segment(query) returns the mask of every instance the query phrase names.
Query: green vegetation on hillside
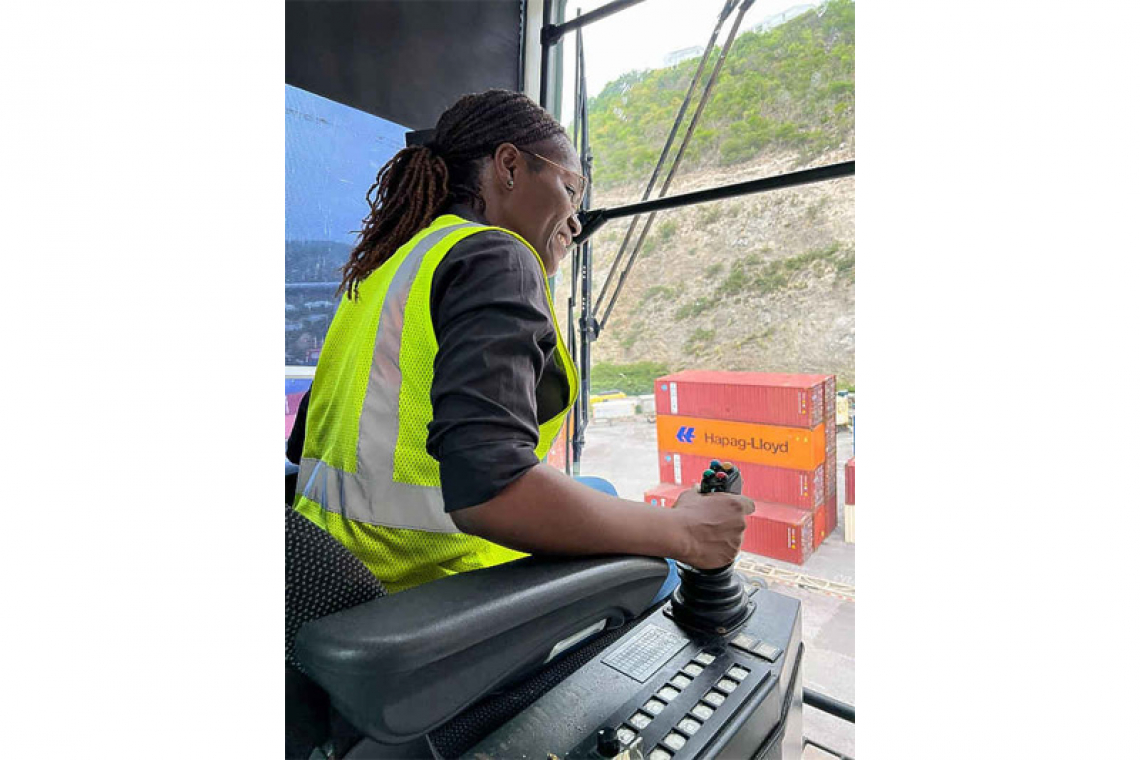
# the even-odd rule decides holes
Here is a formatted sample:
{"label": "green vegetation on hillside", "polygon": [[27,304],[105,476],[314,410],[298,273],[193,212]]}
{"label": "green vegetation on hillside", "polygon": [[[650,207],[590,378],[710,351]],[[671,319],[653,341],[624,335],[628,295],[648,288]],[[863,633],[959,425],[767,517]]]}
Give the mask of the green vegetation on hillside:
{"label": "green vegetation on hillside", "polygon": [[[795,150],[804,163],[852,138],[854,125],[854,3],[850,0],[829,0],[821,15],[810,11],[770,31],[738,34],[684,158],[685,168],[742,163],[772,149]],[[653,168],[700,60],[691,59],[668,68],[628,73],[608,84],[598,96],[590,100],[590,125],[596,181],[604,186],[644,180]],[[703,77],[710,75],[719,48],[710,58]]]}
{"label": "green vegetation on hillside", "polygon": [[[827,246],[780,259],[764,261],[755,252],[733,261],[727,273],[716,281],[708,295],[702,295],[677,307],[672,317],[679,322],[695,318],[716,307],[727,296],[747,295],[762,297],[788,288],[803,287],[802,279],[797,280],[798,275],[809,274],[815,279],[831,275],[836,283],[854,281],[854,252],[851,247],[835,242]],[[647,291],[646,298],[666,293],[680,295],[668,287],[659,285]],[[719,262],[707,268],[706,274],[711,280],[723,271],[723,265]],[[693,341],[694,345],[708,338],[699,334]]]}
{"label": "green vegetation on hillside", "polygon": [[820,275],[830,270],[840,276],[853,278],[854,255],[852,251],[841,246],[837,241],[828,246],[778,260],[761,263],[759,256],[751,254],[734,262],[729,272],[721,282],[717,292],[721,295],[734,295],[740,293],[748,293],[761,296],[789,287],[796,274],[810,270]]}

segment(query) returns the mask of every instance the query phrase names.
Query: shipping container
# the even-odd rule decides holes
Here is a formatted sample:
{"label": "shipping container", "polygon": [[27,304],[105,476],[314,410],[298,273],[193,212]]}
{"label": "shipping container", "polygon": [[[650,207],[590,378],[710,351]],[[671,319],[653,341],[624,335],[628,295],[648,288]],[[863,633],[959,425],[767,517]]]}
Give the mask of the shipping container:
{"label": "shipping container", "polygon": [[834,420],[835,379],[833,375],[819,375],[688,370],[661,377],[655,384],[656,410],[659,415],[672,415],[807,428],[813,428],[824,422],[827,409]]}
{"label": "shipping container", "polygon": [[834,448],[830,448],[827,453],[824,466],[825,497],[833,497],[837,492],[837,454]]}
{"label": "shipping container", "polygon": [[[743,483],[741,493],[755,500],[765,501],[811,509],[825,502],[825,464],[810,470],[797,470],[781,468],[728,459],[739,469]],[[686,485],[698,484],[710,461],[710,457],[672,452],[659,452],[659,482]]]}
{"label": "shipping container", "polygon": [[845,468],[845,504],[855,504],[855,458],[853,457],[847,461]]}
{"label": "shipping container", "polygon": [[825,515],[826,535],[830,535],[838,525],[838,508],[837,510],[838,501],[837,494],[832,493],[825,501]]}
{"label": "shipping container", "polygon": [[812,429],[662,414],[659,410],[656,422],[658,447],[659,452],[677,451],[681,453],[740,462],[749,462],[788,469],[811,470],[826,462],[828,450],[835,452],[834,425],[829,440],[825,424],[820,424]]}
{"label": "shipping container", "polygon": [[662,483],[655,487],[646,491],[643,498],[645,502],[655,506],[672,507],[681,493],[691,488],[691,486],[678,485],[667,483]]}
{"label": "shipping container", "polygon": [[650,394],[636,396],[641,414],[652,416],[656,413],[655,399],[655,395]]}
{"label": "shipping container", "polygon": [[813,551],[817,549],[837,527],[837,498],[833,496],[812,510],[813,522]]}
{"label": "shipping container", "polygon": [[757,502],[755,512],[746,517],[746,527],[741,549],[747,552],[801,565],[811,556],[813,549],[813,516],[811,512],[792,507],[764,502]]}
{"label": "shipping container", "polygon": [[635,417],[638,404],[637,398],[622,398],[596,402],[590,405],[594,420],[629,418]]}
{"label": "shipping container", "polygon": [[845,392],[841,392],[837,398],[836,413],[836,421],[838,426],[847,426],[851,424],[851,417],[850,396]]}
{"label": "shipping container", "polygon": [[831,532],[828,527],[827,512],[827,503],[818,505],[812,512],[813,520],[813,552],[819,547]]}

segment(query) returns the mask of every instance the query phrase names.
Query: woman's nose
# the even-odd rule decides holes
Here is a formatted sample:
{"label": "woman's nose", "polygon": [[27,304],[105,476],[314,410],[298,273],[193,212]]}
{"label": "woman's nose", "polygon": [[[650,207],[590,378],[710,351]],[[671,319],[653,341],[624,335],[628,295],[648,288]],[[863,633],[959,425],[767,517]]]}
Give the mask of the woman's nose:
{"label": "woman's nose", "polygon": [[572,232],[572,237],[577,237],[581,232],[582,226],[577,213],[575,213],[570,215],[568,222]]}

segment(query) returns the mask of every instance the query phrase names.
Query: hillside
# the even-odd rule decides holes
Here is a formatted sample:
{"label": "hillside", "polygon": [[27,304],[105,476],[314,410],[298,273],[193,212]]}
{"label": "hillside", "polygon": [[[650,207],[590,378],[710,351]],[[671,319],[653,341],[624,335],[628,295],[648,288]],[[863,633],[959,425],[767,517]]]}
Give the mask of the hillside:
{"label": "hillside", "polygon": [[[654,361],[669,371],[692,368],[837,374],[841,388],[854,386],[854,181],[853,177],[660,213],[605,329],[594,347],[594,362],[624,365]],[[822,14],[806,13],[772,30],[739,35],[670,195],[854,159],[854,5],[848,0],[832,0]],[[698,61],[690,60],[668,68],[629,74],[608,85],[591,103],[591,131],[597,169],[593,205],[609,207],[638,201]],[[600,290],[630,221],[612,222],[594,237],[595,294]],[[567,265],[556,296],[559,320],[565,322],[570,273]]]}
{"label": "hillside", "polygon": [[[817,12],[805,13],[773,29],[738,34],[684,157],[683,171],[746,164],[763,155],[792,151],[803,164],[825,153],[854,145],[854,3],[849,0],[831,0]],[[596,183],[600,187],[618,186],[631,182],[643,185],[655,164],[700,60],[696,57],[667,68],[631,72],[610,83],[588,104]],[[713,50],[688,113],[692,114],[721,50]]]}

